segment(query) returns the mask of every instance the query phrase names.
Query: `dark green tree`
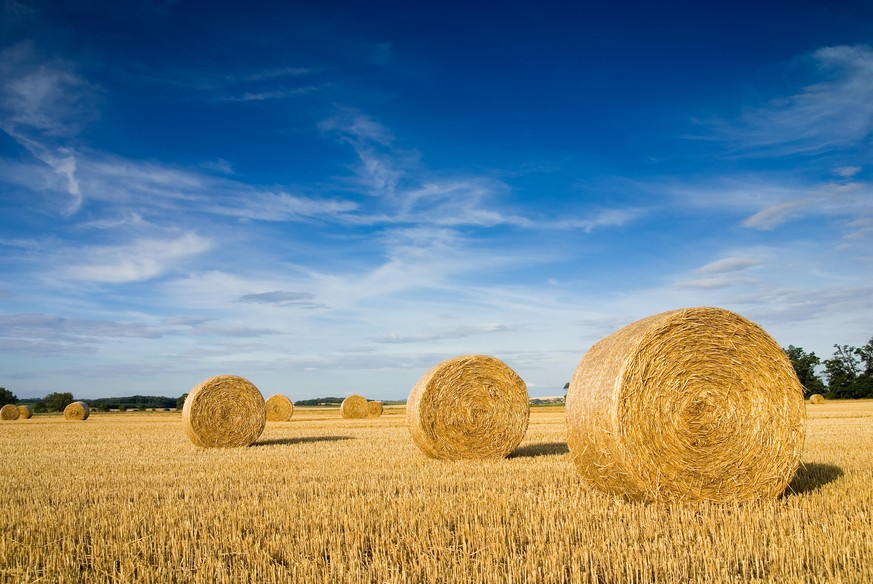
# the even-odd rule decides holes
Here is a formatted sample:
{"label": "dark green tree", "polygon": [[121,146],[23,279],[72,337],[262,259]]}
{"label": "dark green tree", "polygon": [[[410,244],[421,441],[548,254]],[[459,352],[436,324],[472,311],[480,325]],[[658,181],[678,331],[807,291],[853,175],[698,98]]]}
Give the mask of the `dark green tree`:
{"label": "dark green tree", "polygon": [[825,384],[815,372],[815,367],[821,364],[821,360],[812,352],[807,354],[802,348],[790,345],[785,351],[804,389],[804,395],[808,396],[815,393],[821,394],[825,393]]}
{"label": "dark green tree", "polygon": [[182,410],[184,406],[184,403],[188,395],[188,392],[177,398],[176,405],[176,409],[178,410]]}
{"label": "dark green tree", "polygon": [[44,402],[40,400],[34,403],[33,406],[34,413],[46,413],[48,410]]}
{"label": "dark green tree", "polygon": [[873,398],[873,337],[864,346],[855,349],[855,353],[861,362],[861,365],[857,380],[857,392],[862,397]]}
{"label": "dark green tree", "polygon": [[108,403],[104,401],[99,404],[97,409],[101,412],[108,412],[110,411],[110,407]]}
{"label": "dark green tree", "polygon": [[0,387],[0,406],[11,404],[16,404],[18,400],[17,396],[13,393],[5,388]]}
{"label": "dark green tree", "polygon": [[65,407],[74,401],[72,393],[68,392],[54,392],[45,396],[42,400],[49,412],[56,412],[63,411]]}
{"label": "dark green tree", "polygon": [[861,371],[861,365],[855,348],[847,345],[834,345],[836,350],[832,358],[824,361],[825,373],[828,384],[828,396],[835,398],[850,398],[861,397],[856,394],[858,378]]}

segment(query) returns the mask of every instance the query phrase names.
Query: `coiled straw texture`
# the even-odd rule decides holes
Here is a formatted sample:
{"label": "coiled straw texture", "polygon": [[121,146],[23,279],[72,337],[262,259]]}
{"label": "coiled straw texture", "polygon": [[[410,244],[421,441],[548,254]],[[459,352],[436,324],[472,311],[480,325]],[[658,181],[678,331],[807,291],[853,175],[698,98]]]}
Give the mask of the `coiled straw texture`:
{"label": "coiled straw texture", "polygon": [[33,409],[28,405],[18,405],[19,413],[19,419],[28,419],[32,418],[33,414]]}
{"label": "coiled straw texture", "polygon": [[266,417],[267,421],[287,421],[291,419],[294,410],[294,406],[290,399],[283,395],[276,394],[269,397],[266,401]]}
{"label": "coiled straw texture", "polygon": [[65,419],[69,420],[82,421],[87,420],[90,414],[90,409],[88,405],[81,401],[74,401],[66,406],[63,413]]}
{"label": "coiled straw texture", "polygon": [[825,397],[820,394],[812,394],[809,398],[809,402],[812,404],[821,404],[826,402]]}
{"label": "coiled straw texture", "polygon": [[526,384],[515,372],[499,359],[483,355],[466,355],[447,360],[432,368],[414,386],[407,401],[407,425],[415,442],[424,453],[433,458],[450,460],[502,458],[508,455],[520,444],[527,430],[530,412]]}
{"label": "coiled straw texture", "polygon": [[368,406],[369,416],[374,417],[378,417],[382,415],[384,409],[382,403],[378,401],[369,401]]}
{"label": "coiled straw texture", "polygon": [[18,406],[11,404],[7,404],[0,408],[0,418],[4,421],[13,421],[18,419],[20,414]]}
{"label": "coiled straw texture", "polygon": [[665,312],[634,322],[597,343],[585,354],[572,379],[567,396],[568,447],[582,478],[601,490],[633,499],[737,502],[776,497],[784,491],[799,464],[804,437],[805,413],[802,388],[785,353],[769,335],[753,322],[724,309],[704,307]]}
{"label": "coiled straw texture", "polygon": [[367,418],[369,414],[369,407],[367,399],[359,395],[353,394],[344,399],[340,408],[342,417],[348,419],[360,419]]}
{"label": "coiled straw texture", "polygon": [[266,405],[261,393],[251,382],[244,378],[232,375],[220,375],[205,380],[191,390],[185,401],[182,414],[185,432],[194,444],[201,447],[238,447],[250,445],[259,438],[264,429],[266,421]]}

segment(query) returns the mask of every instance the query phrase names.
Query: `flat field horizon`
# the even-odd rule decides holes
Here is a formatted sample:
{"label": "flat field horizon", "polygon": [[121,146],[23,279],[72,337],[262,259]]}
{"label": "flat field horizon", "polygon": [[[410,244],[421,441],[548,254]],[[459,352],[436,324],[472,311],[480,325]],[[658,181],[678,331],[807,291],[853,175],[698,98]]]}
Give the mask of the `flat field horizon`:
{"label": "flat field horizon", "polygon": [[344,421],[335,408],[297,407],[289,422],[268,422],[263,435],[250,448],[198,449],[185,436],[180,412],[93,412],[86,422],[65,421],[60,413],[0,424],[0,502],[0,582],[579,582],[873,582],[873,399],[807,405],[807,436],[800,469],[783,497],[745,504],[634,503],[590,488],[578,476],[567,449],[563,406],[532,407],[528,433],[519,448],[503,460],[446,462],[427,458],[414,444],[406,427],[404,406],[387,406],[382,417]]}

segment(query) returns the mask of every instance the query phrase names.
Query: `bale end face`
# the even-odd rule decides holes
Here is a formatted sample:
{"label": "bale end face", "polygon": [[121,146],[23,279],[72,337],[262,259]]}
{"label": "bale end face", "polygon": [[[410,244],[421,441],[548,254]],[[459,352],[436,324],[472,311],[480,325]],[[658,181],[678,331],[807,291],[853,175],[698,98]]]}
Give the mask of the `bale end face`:
{"label": "bale end face", "polygon": [[812,404],[821,404],[826,402],[825,397],[820,394],[812,394],[809,398],[809,402]]}
{"label": "bale end face", "polygon": [[19,419],[30,419],[33,415],[33,409],[28,405],[18,405],[19,413]]}
{"label": "bale end face", "polygon": [[8,404],[1,407],[0,410],[0,418],[4,421],[13,421],[19,419],[20,413],[18,406],[12,404]]}
{"label": "bale end face", "polygon": [[377,401],[370,401],[368,404],[369,416],[374,417],[378,417],[382,415],[383,411],[383,406],[381,402]]}
{"label": "bale end face", "polygon": [[87,420],[90,414],[90,409],[88,405],[81,401],[75,401],[66,406],[63,413],[66,420],[81,421]]}
{"label": "bale end face", "polygon": [[567,397],[568,447],[580,474],[589,483],[607,492],[641,500],[707,500],[729,502],[774,498],[784,491],[798,466],[805,432],[802,389],[789,360],[779,345],[757,325],[728,310],[704,307],[666,312],[637,321],[598,342],[584,356],[572,378]]}
{"label": "bale end face", "polygon": [[248,446],[257,440],[263,431],[266,421],[266,404],[260,392],[249,380],[233,375],[220,375],[205,380],[192,389],[183,406],[183,424],[185,432],[194,444],[201,447],[235,447]]}
{"label": "bale end face", "polygon": [[368,417],[370,411],[368,400],[362,396],[355,394],[353,394],[344,399],[340,408],[342,417],[346,419],[363,419]]}
{"label": "bale end face", "polygon": [[290,399],[283,395],[277,394],[269,397],[266,401],[266,416],[267,421],[287,421],[291,419],[294,410],[294,406]]}
{"label": "bale end face", "polygon": [[515,372],[499,359],[484,355],[466,355],[444,361],[431,369],[414,386],[407,401],[407,424],[414,441],[425,454],[433,458],[449,460],[503,458],[517,448],[526,433],[530,412],[526,384]]}

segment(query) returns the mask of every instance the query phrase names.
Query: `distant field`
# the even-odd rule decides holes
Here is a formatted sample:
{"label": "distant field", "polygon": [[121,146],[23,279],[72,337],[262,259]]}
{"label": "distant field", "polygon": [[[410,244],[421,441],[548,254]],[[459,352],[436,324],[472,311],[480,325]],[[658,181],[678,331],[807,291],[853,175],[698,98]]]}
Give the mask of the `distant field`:
{"label": "distant field", "polygon": [[792,484],[795,492],[775,501],[744,505],[678,505],[630,503],[590,490],[579,480],[567,454],[562,407],[534,407],[526,440],[511,458],[495,462],[439,462],[423,456],[406,431],[403,406],[388,407],[379,419],[341,420],[336,409],[297,408],[291,422],[271,423],[253,447],[229,450],[199,450],[185,438],[179,413],[93,413],[86,422],[65,422],[59,414],[0,424],[0,502],[0,582],[601,582],[873,582],[873,401],[808,406],[809,420],[803,467]]}

